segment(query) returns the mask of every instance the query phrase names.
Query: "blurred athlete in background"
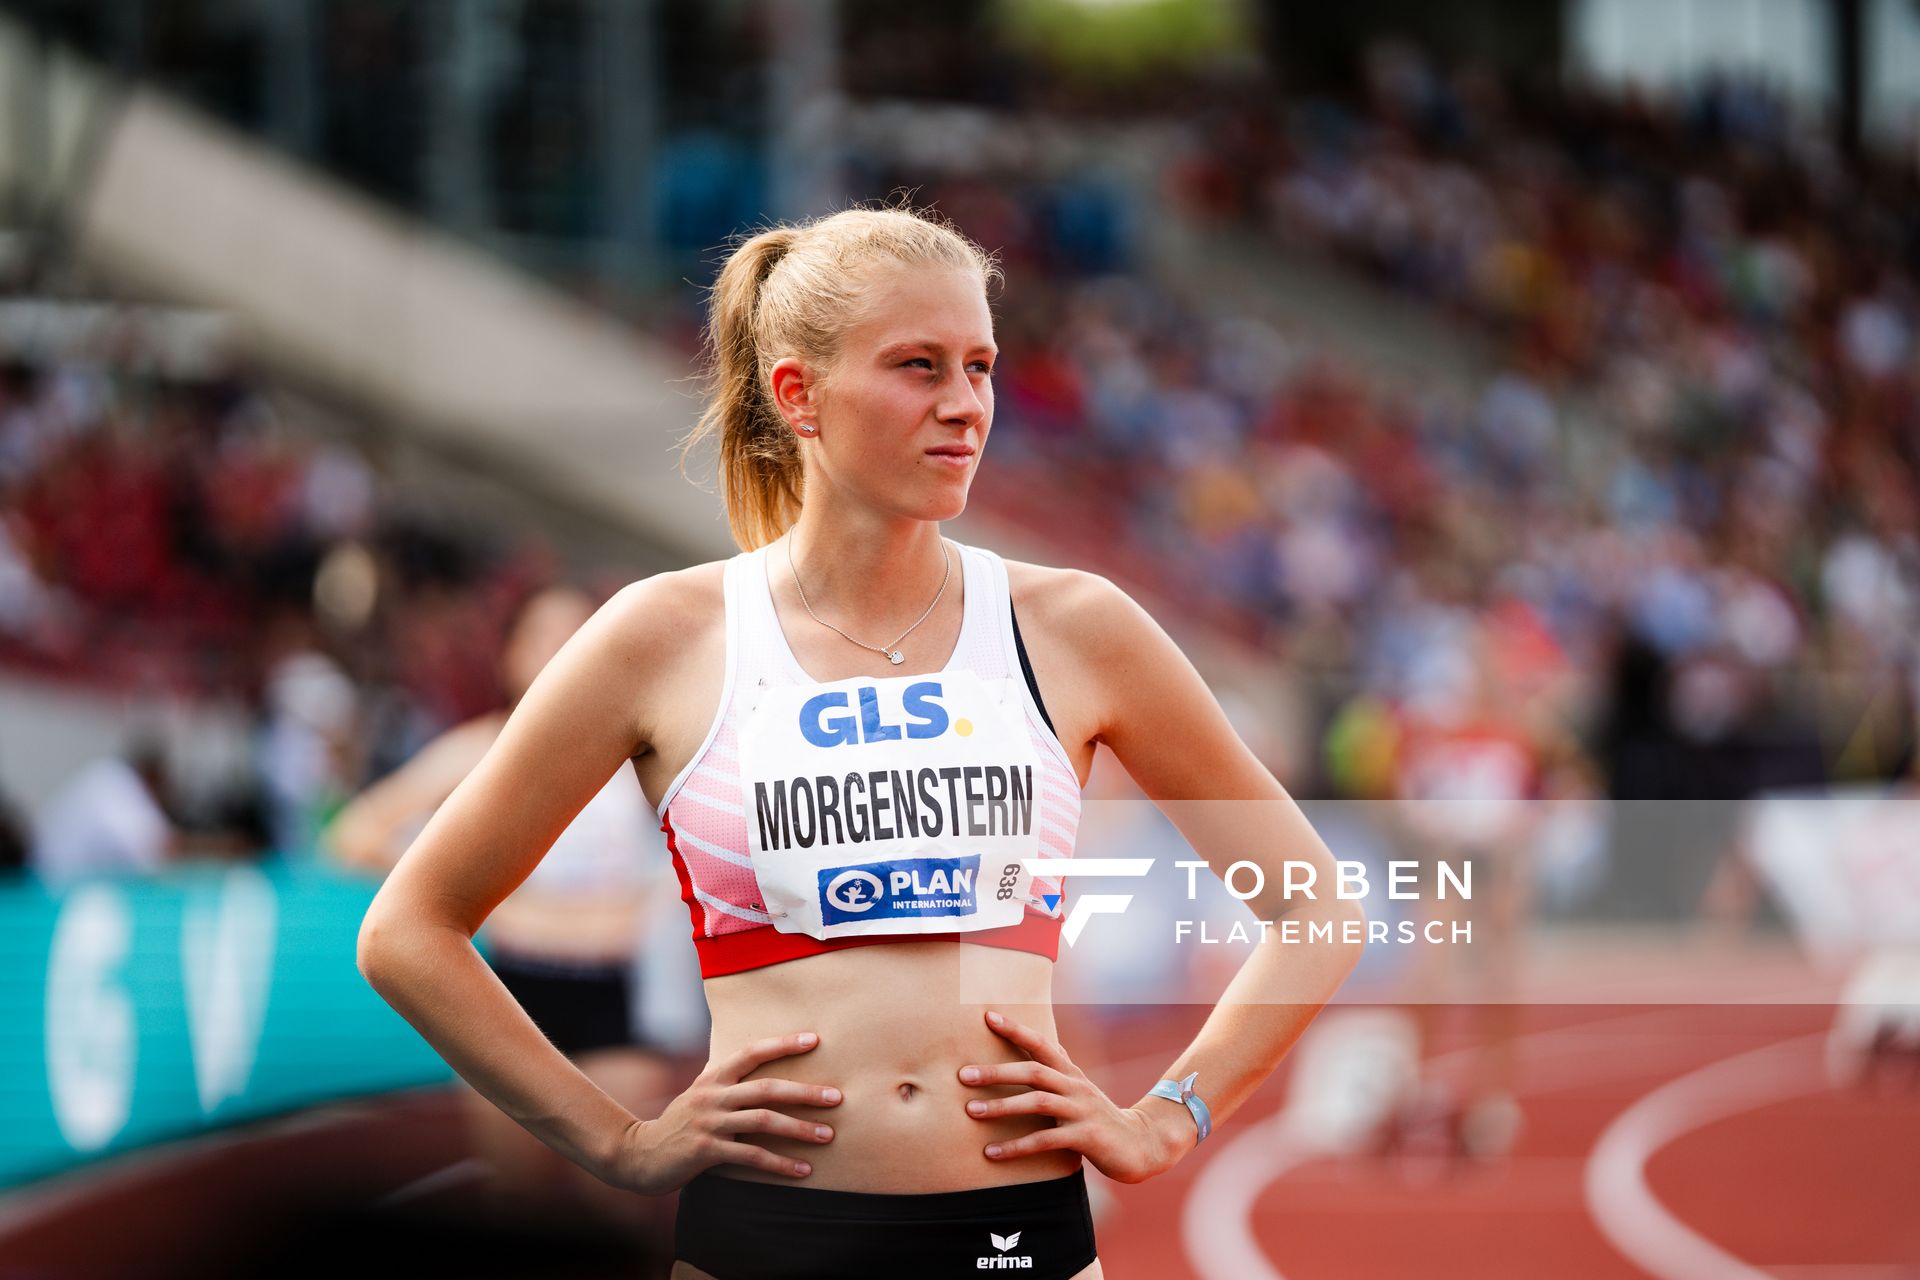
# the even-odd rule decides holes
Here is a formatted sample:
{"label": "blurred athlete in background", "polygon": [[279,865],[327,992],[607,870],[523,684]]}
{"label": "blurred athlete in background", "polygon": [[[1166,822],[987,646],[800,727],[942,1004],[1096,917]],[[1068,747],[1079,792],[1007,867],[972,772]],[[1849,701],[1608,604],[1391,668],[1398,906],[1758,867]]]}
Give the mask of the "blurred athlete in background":
{"label": "blurred athlete in background", "polygon": [[[1517,1043],[1524,996],[1525,934],[1536,886],[1535,852],[1549,825],[1566,816],[1552,801],[1584,798],[1595,786],[1587,761],[1563,726],[1565,687],[1556,657],[1542,657],[1526,627],[1496,618],[1472,623],[1447,672],[1401,709],[1394,778],[1397,825],[1421,866],[1420,928],[1443,930],[1446,942],[1416,947],[1408,991],[1421,1059],[1432,1058],[1442,1024],[1457,1002],[1466,1004],[1479,1033],[1467,1078],[1457,1083],[1427,1076],[1392,1118],[1385,1136],[1390,1149],[1491,1158],[1511,1151],[1520,1131]],[[1468,894],[1435,892],[1442,862],[1468,886]],[[1456,927],[1471,929],[1470,940],[1453,941]]]}
{"label": "blurred athlete in background", "polygon": [[[646,1041],[636,1022],[636,961],[654,908],[670,905],[671,880],[655,817],[631,771],[621,769],[586,804],[518,887],[486,919],[491,968],[550,1041],[603,1088],[632,1108],[657,1108],[673,1091],[673,1066]],[[593,613],[593,600],[573,587],[550,587],[529,593],[509,618],[499,671],[508,706],[451,728],[348,804],[323,834],[323,844],[347,865],[386,874],[427,821],[494,744],[510,714],[542,668]],[[608,1204],[603,1183],[583,1177],[478,1093],[463,1087],[474,1144],[487,1160],[503,1202],[518,1208],[551,1207],[556,1194],[588,1195]]]}

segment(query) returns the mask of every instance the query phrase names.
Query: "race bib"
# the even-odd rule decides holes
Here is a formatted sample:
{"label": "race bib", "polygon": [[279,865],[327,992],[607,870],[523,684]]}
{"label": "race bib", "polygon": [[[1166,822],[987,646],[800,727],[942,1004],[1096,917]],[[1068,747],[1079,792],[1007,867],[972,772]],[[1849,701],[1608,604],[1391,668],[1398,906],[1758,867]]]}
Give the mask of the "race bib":
{"label": "race bib", "polygon": [[1038,759],[1024,721],[1019,687],[1009,680],[985,680],[969,670],[762,688],[739,733],[739,757],[749,845],[763,903],[777,930],[827,939],[865,935],[968,932],[1017,924],[1022,919],[1032,879],[1022,860],[1038,856]]}

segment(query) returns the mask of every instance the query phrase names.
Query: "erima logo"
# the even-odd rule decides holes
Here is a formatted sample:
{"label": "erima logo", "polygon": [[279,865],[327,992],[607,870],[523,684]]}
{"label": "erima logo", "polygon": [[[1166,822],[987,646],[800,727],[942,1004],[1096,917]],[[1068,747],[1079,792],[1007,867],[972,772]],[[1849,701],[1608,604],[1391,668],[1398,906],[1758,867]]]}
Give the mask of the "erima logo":
{"label": "erima logo", "polygon": [[809,743],[821,747],[900,740],[935,738],[946,732],[951,721],[945,708],[936,700],[942,696],[943,686],[939,681],[922,681],[906,687],[901,696],[901,706],[909,720],[905,725],[884,723],[882,717],[877,688],[863,685],[855,690],[859,716],[853,714],[846,690],[821,693],[805,701],[799,712],[799,729]]}
{"label": "erima logo", "polygon": [[1030,1255],[1010,1255],[1009,1251],[1018,1245],[1021,1233],[1017,1232],[1004,1236],[989,1232],[990,1240],[998,1254],[976,1257],[976,1269],[1032,1269],[1035,1263]]}

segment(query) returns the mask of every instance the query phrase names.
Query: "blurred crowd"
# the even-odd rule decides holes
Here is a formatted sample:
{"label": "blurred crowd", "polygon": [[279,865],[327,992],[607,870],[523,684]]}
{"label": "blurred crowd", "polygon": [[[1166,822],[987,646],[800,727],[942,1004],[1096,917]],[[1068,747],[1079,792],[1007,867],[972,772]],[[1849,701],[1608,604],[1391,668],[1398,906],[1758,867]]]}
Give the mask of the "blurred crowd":
{"label": "blurred crowd", "polygon": [[[269,391],[216,344],[180,342],[192,314],[142,307],[102,307],[13,296],[0,303],[0,671],[116,696],[147,707],[175,704],[230,709],[244,725],[238,759],[224,772],[170,770],[158,712],[135,724],[123,757],[74,776],[69,794],[46,797],[40,853],[76,875],[104,855],[87,851],[84,827],[102,812],[123,813],[120,860],[158,859],[155,840],[185,835],[213,848],[305,854],[319,828],[347,796],[407,758],[437,730],[502,704],[494,656],[514,604],[553,572],[553,554],[531,533],[506,534],[400,492],[362,449],[289,423]],[[10,847],[27,847],[16,816]]]}
{"label": "blurred crowd", "polygon": [[[1751,82],[1708,81],[1675,102],[1508,81],[1474,70],[1446,72],[1406,45],[1380,44],[1367,60],[1361,100],[1292,102],[1207,131],[1217,144],[1191,171],[1193,196],[1293,248],[1332,255],[1497,337],[1508,363],[1474,413],[1489,465],[1454,470],[1507,512],[1509,552],[1464,559],[1475,576],[1530,575],[1558,601],[1602,612],[1636,661],[1659,672],[1669,721],[1691,740],[1723,739],[1765,713],[1770,694],[1786,692],[1820,720],[1829,761],[1842,776],[1885,773],[1910,747],[1916,592],[1920,587],[1920,296],[1920,174],[1867,156],[1843,157],[1825,124]],[[1890,724],[1873,723],[1872,702],[1896,704]],[[1595,423],[1576,449],[1569,417]],[[1632,794],[1654,779],[1615,779]]]}
{"label": "blurred crowd", "polygon": [[[1170,200],[1203,223],[1258,231],[1277,251],[1339,261],[1490,339],[1499,367],[1469,392],[1384,381],[1314,335],[1230,313],[1168,281],[1083,263],[1126,255],[1127,210],[1089,181],[1029,181],[996,166],[989,147],[917,190],[1009,258],[996,467],[975,500],[1057,537],[1071,560],[1158,582],[1165,599],[1243,634],[1314,680],[1326,735],[1319,784],[1347,795],[1391,792],[1391,746],[1369,738],[1421,720],[1464,725],[1478,671],[1489,671],[1541,757],[1569,736],[1597,758],[1604,787],[1620,798],[1738,797],[1767,786],[1897,776],[1912,760],[1920,582],[1920,204],[1914,174],[1840,156],[1820,129],[1753,84],[1717,83],[1666,104],[1440,70],[1410,47],[1377,47],[1354,100],[1228,92],[1197,115],[1164,179]],[[881,168],[888,187],[912,172]]]}
{"label": "blurred crowd", "polygon": [[[1229,89],[1199,101],[1160,181],[1170,202],[1201,223],[1255,230],[1277,251],[1334,260],[1483,335],[1498,367],[1465,390],[1385,380],[1313,333],[1234,313],[1144,269],[1142,219],[1158,215],[1110,165],[1027,165],[1032,153],[1068,154],[1098,121],[1030,121],[1026,151],[981,132],[965,158],[848,146],[845,180],[856,195],[906,188],[1002,255],[998,440],[975,503],[1044,535],[1057,558],[1148,584],[1165,605],[1256,643],[1305,688],[1309,723],[1283,757],[1302,793],[1402,797],[1436,774],[1423,743],[1517,744],[1520,766],[1455,770],[1524,794],[1732,798],[1782,784],[1893,778],[1913,766],[1920,527],[1920,218],[1911,175],[1838,153],[1816,128],[1752,85],[1714,83],[1666,104],[1440,69],[1407,47],[1380,46],[1350,100]],[[229,367],[169,378],[141,354],[139,324],[121,323],[51,358],[10,358],[0,376],[0,656],[10,666],[140,688],[244,698],[260,721],[261,788],[259,828],[278,845],[310,838],[322,795],[381,776],[436,730],[499,702],[491,656],[513,595],[543,573],[544,553],[420,515],[389,490],[375,458],[289,430],[263,391]],[[662,312],[661,329],[692,339],[691,313]]]}

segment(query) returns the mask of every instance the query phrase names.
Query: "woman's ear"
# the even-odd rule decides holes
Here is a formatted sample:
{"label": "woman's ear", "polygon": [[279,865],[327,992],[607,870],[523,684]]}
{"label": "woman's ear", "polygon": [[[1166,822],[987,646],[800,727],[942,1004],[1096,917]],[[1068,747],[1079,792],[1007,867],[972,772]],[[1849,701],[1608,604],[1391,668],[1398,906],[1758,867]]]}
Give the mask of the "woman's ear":
{"label": "woman's ear", "polygon": [[810,366],[795,357],[783,357],[769,370],[772,395],[776,410],[791,424],[811,423],[817,421],[819,392],[819,383]]}

